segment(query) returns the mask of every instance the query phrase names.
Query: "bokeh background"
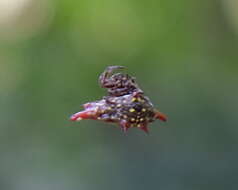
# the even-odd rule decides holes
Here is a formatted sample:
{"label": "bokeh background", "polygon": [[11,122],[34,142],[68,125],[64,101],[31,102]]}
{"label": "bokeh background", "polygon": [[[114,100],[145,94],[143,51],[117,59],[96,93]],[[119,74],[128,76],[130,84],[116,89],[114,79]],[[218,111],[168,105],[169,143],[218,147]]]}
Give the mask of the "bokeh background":
{"label": "bokeh background", "polygon": [[[82,190],[133,190],[155,189],[172,190],[209,190],[238,189],[238,116],[238,11],[238,0],[182,0],[178,1],[160,0],[46,0],[0,0],[0,177],[0,190],[7,190]],[[167,123],[156,122],[150,125],[150,134],[148,135],[137,129],[131,129],[126,136],[116,126],[94,121],[85,121],[74,123],[68,120],[70,115],[80,110],[83,103],[101,98],[106,92],[97,85],[98,75],[109,65],[122,65],[127,67],[127,72],[137,77],[137,81],[158,108],[170,117]]]}

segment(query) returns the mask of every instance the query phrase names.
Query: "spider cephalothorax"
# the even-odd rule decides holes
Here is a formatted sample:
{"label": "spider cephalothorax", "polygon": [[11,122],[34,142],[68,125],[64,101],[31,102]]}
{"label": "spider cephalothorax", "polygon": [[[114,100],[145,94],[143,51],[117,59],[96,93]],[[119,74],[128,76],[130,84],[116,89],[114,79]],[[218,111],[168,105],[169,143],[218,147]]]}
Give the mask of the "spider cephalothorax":
{"label": "spider cephalothorax", "polygon": [[107,88],[108,92],[108,96],[106,96],[101,100],[84,104],[84,111],[79,112],[70,117],[72,121],[78,121],[84,119],[90,119],[99,120],[107,122],[116,123],[120,125],[123,131],[127,131],[130,127],[136,127],[148,132],[148,128],[147,127],[148,123],[155,121],[157,119],[164,121],[166,121],[166,116],[154,108],[148,97],[145,96],[143,92],[138,86],[134,78],[126,74],[119,73],[113,74],[114,69],[121,69],[125,67],[119,66],[110,66],[100,75],[99,79],[100,87]]}
{"label": "spider cephalothorax", "polygon": [[140,89],[135,81],[135,78],[132,77],[126,74],[120,73],[113,74],[113,70],[114,71],[117,69],[122,69],[125,67],[119,66],[110,66],[100,75],[99,79],[99,83],[102,88],[107,88],[109,96],[122,96],[127,94],[131,94],[134,92],[141,92],[142,94],[142,90]]}

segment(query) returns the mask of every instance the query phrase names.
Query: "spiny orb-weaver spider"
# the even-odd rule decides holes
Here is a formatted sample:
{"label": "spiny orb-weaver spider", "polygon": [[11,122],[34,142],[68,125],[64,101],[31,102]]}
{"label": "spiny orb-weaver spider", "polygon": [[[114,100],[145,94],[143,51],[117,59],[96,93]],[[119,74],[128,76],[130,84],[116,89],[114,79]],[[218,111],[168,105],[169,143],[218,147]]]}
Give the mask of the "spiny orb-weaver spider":
{"label": "spiny orb-weaver spider", "polygon": [[99,83],[102,88],[106,88],[108,92],[108,96],[103,97],[102,100],[87,103],[83,105],[84,109],[83,111],[76,113],[69,118],[73,121],[79,121],[85,119],[90,119],[119,124],[119,125],[125,133],[129,128],[134,127],[138,128],[148,133],[148,124],[158,119],[165,121],[167,120],[167,117],[162,113],[155,109],[153,105],[149,99],[139,87],[136,82],[134,77],[129,76],[128,74],[118,73],[112,74],[115,70],[125,68],[122,66],[108,66],[105,70],[99,77]]}

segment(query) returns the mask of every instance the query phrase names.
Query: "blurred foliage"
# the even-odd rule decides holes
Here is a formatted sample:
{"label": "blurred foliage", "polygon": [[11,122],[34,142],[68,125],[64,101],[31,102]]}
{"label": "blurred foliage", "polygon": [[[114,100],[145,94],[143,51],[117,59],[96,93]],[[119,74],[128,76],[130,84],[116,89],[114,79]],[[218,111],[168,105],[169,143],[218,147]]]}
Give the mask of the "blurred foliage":
{"label": "blurred foliage", "polygon": [[[8,190],[67,189],[115,189],[162,189],[166,190],[205,189],[238,189],[237,179],[238,171],[237,159],[238,131],[238,90],[237,86],[238,78],[237,54],[238,46],[238,4],[233,0],[168,1],[164,0],[110,0],[84,0],[80,1],[72,0],[0,0],[0,123],[0,148],[1,152],[0,163],[0,188]],[[158,108],[170,117],[167,124],[156,122],[151,125],[149,136],[136,129],[131,129],[126,136],[115,126],[93,121],[83,121],[79,123],[72,123],[67,120],[71,114],[80,110],[83,103],[101,98],[105,93],[97,84],[98,77],[107,65],[123,65],[127,67],[127,72],[137,77],[137,81]]]}

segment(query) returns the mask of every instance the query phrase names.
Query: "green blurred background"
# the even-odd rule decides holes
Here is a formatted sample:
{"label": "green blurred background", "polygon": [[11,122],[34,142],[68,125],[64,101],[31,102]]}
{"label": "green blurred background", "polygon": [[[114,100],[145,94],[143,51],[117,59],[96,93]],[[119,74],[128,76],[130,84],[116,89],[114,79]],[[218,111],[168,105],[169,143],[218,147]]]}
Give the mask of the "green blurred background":
{"label": "green blurred background", "polygon": [[[178,1],[164,0],[40,0],[0,0],[0,175],[0,190],[74,190],[78,189],[87,190],[133,190],[157,189],[170,190],[221,190],[225,189],[234,190],[238,189],[238,115],[238,0],[182,0]],[[70,115],[80,110],[83,103],[99,99],[105,94],[105,90],[99,88],[97,81],[99,75],[107,65],[122,65],[127,67],[127,72],[137,77],[137,81],[156,106],[169,116],[169,122],[163,123],[158,121],[150,125],[150,136],[137,129],[130,129],[126,136],[116,126],[94,121],[85,121],[74,123],[68,120]]]}

